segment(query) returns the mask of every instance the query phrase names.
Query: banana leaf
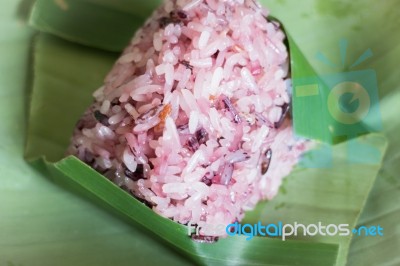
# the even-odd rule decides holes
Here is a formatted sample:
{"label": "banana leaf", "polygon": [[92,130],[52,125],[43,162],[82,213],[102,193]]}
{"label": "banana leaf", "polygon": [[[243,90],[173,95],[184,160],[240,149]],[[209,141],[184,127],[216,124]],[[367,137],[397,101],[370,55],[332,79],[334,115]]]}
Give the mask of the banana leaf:
{"label": "banana leaf", "polygon": [[[308,58],[316,58],[317,52],[324,52],[329,61],[333,62],[334,66],[323,63],[319,60],[311,60],[313,67],[320,73],[329,73],[335,71],[348,71],[350,67],[367,49],[371,49],[373,55],[366,61],[353,69],[357,70],[368,69],[374,69],[377,75],[383,131],[388,138],[389,144],[382,168],[379,173],[357,226],[381,225],[385,229],[384,237],[354,237],[351,244],[347,265],[398,265],[400,261],[399,251],[400,245],[400,228],[398,222],[400,218],[400,208],[398,204],[400,197],[400,189],[399,142],[400,122],[398,118],[399,110],[400,92],[398,62],[400,54],[400,34],[398,30],[400,24],[398,2],[394,0],[379,3],[375,1],[316,1],[312,4],[306,1],[302,1],[302,5],[294,5],[290,0],[280,4],[272,5],[272,9],[284,23],[305,53]],[[347,63],[342,65],[339,46],[340,39],[348,39]],[[289,7],[296,6],[296,12],[288,12]],[[303,30],[308,26],[312,27],[312,30]]]}
{"label": "banana leaf", "polygon": [[[245,238],[220,240],[217,244],[207,245],[195,243],[189,239],[185,227],[158,216],[138,201],[118,188],[106,179],[73,157],[69,157],[54,164],[38,160],[35,164],[41,169],[45,168],[51,173],[55,180],[78,190],[85,190],[82,194],[89,195],[109,206],[129,221],[145,227],[199,264],[233,263],[242,264],[321,265],[336,265],[337,245],[341,245],[339,260],[345,260],[349,238],[317,238],[312,241],[304,241],[293,240],[285,242],[276,239],[258,238],[251,242],[246,242]],[[68,142],[74,123],[90,101],[91,85],[96,81],[85,78],[95,72],[101,85],[102,69],[115,55],[72,44],[47,35],[40,35],[35,50],[35,79],[30,112],[27,147],[27,157],[31,159],[45,155],[53,161],[62,158],[66,146],[57,142]],[[333,152],[335,168],[342,169],[338,171],[315,169],[298,169],[287,180],[298,181],[284,186],[286,197],[268,202],[267,205],[249,215],[249,222],[261,221],[266,222],[276,221],[295,222],[290,214],[295,214],[297,221],[305,223],[320,221],[324,223],[348,223],[353,227],[374,179],[380,164],[355,164],[347,159],[347,148],[345,144],[336,146]],[[384,155],[385,139],[378,135],[370,135],[360,140],[375,147]],[[305,195],[298,187],[310,185],[311,197]],[[325,187],[334,188],[332,193],[326,193]],[[64,63],[55,71],[60,58]],[[52,127],[47,126],[51,120],[55,122]],[[244,252],[237,257],[238,248]],[[351,193],[341,193],[344,189],[350,190]],[[328,215],[334,208],[336,215]],[[304,203],[293,207],[293,202]],[[274,212],[275,206],[280,206],[279,211]],[[72,117],[71,108],[77,117]],[[359,178],[349,179],[349,175]],[[97,51],[100,56],[93,56]],[[81,100],[87,98],[87,103]],[[45,144],[55,142],[55,145]],[[364,185],[360,186],[360,179]],[[310,205],[316,207],[310,209]],[[299,212],[293,212],[294,208]]]}
{"label": "banana leaf", "polygon": [[53,34],[75,42],[112,51],[121,51],[127,44],[132,37],[136,29],[142,25],[144,21],[159,4],[162,1],[143,1],[139,4],[131,1],[125,0],[108,1],[106,0],[68,0],[56,1],[40,0],[35,3],[30,20],[30,24],[39,30]]}
{"label": "banana leaf", "polygon": [[[93,90],[95,81],[100,85],[104,74],[103,67],[111,62],[115,55],[109,53],[75,45],[47,35],[40,35],[35,46],[35,77],[30,112],[26,155],[28,160],[45,156],[48,161],[38,160],[34,163],[37,169],[46,170],[53,176],[54,180],[76,191],[108,206],[132,223],[141,225],[198,264],[212,265],[217,264],[229,264],[304,265],[335,265],[339,245],[335,243],[315,243],[300,241],[289,241],[285,243],[278,239],[257,238],[250,242],[246,241],[244,236],[237,239],[223,239],[212,245],[195,243],[188,236],[186,227],[163,218],[154,213],[140,202],[117,187],[106,179],[74,157],[68,157],[62,160],[71,133],[75,123],[83,111],[91,101],[90,95]],[[377,168],[377,164],[370,176],[373,181]],[[61,58],[63,65],[57,64]],[[92,73],[92,79],[86,79]],[[318,256],[311,255],[318,251]],[[98,51],[99,56],[93,56]],[[238,257],[238,250],[242,251]]]}
{"label": "banana leaf", "polygon": [[[61,88],[50,81],[54,79],[54,75],[47,77],[44,75],[45,71],[38,71],[36,75],[30,120],[33,128],[38,128],[29,132],[28,137],[27,153],[28,157],[37,157],[44,154],[51,160],[55,160],[62,157],[61,149],[56,150],[54,146],[61,148],[64,145],[53,145],[51,151],[47,151],[44,147],[52,145],[43,145],[43,141],[48,142],[64,139],[63,143],[68,141],[69,135],[65,133],[67,128],[72,129],[72,124],[78,119],[59,106],[63,103],[73,102],[74,112],[78,110],[83,111],[86,105],[83,105],[78,109],[79,103],[73,99],[69,101],[66,98],[68,94],[64,90],[69,88]],[[46,163],[51,172],[64,174],[64,178],[71,179],[85,187],[98,197],[100,197],[115,208],[118,203],[112,203],[110,197],[101,192],[92,191],[100,185],[89,184],[87,180],[90,175],[87,173],[81,180],[82,174],[74,174],[70,172],[66,174],[65,169],[70,169],[77,171],[74,167],[83,169],[85,165],[76,162],[74,158],[70,157],[54,165]],[[365,186],[356,188],[356,186],[353,187],[354,191],[354,195],[361,195],[359,198],[355,197],[350,200],[354,202],[354,207],[352,215],[348,215],[344,218],[339,216],[338,222],[347,222],[353,226],[355,223],[366,196],[372,185],[377,169],[379,169],[379,161],[368,170],[369,176],[368,181],[364,180]],[[332,202],[332,195],[327,195],[325,201],[319,199],[323,193],[315,192],[317,196],[305,199],[305,205],[299,208],[303,212],[303,216],[296,217],[301,221],[310,222],[320,220],[325,213],[320,211],[320,209],[329,209],[329,202]],[[37,63],[34,69],[39,70],[41,65],[52,65],[46,61],[52,61],[55,55],[66,54],[59,48],[63,46],[60,42],[47,36],[42,36],[39,40],[36,51]],[[288,250],[286,244],[285,249],[281,249],[278,253],[273,248],[273,254],[278,254],[280,259],[274,261],[267,252],[264,256],[260,257],[257,263],[272,263],[295,264],[297,263],[310,265],[316,262],[312,256],[304,256],[305,252],[301,251],[299,256],[306,260],[306,262],[299,262],[295,255],[296,253],[292,250]],[[67,58],[71,59],[75,58],[75,61],[71,60],[71,65],[67,65],[69,60],[63,59],[64,64],[60,69],[64,79],[70,80],[73,78],[65,78],[66,73],[72,76],[80,76],[85,77],[86,75],[82,73],[83,70],[76,68],[76,61],[83,62],[84,54],[77,50],[76,55],[67,52]],[[346,155],[347,149],[345,145],[336,147],[334,153],[335,163],[339,163],[339,168],[346,170],[342,173],[338,175],[344,178],[343,179],[347,178],[348,171],[357,171],[357,167],[353,167],[351,162],[346,161]],[[329,177],[325,180],[320,180],[322,175],[326,176],[326,171],[313,172],[313,170],[304,171],[304,169],[299,169],[303,174],[301,182],[305,182],[307,175],[315,178],[307,181],[315,186],[320,182],[325,183],[325,186],[332,185]],[[350,241],[350,237],[339,239],[330,239],[328,238],[314,241],[320,245],[323,242],[334,244],[341,244],[341,247],[339,259],[342,263],[346,258],[348,244]],[[238,241],[232,242],[227,240],[223,240],[224,248],[219,252],[202,251],[201,254],[206,254],[207,260],[201,260],[200,263],[213,263],[212,259],[215,254],[223,254],[222,257],[230,257],[222,252],[222,250],[228,250],[232,251],[231,245],[238,245]],[[366,140],[370,145],[372,144],[380,149],[382,155],[385,148],[384,140],[377,136],[370,136]],[[247,264],[258,260],[253,256],[247,256],[244,254],[238,258],[242,261],[231,261],[228,259],[222,260],[226,263],[236,263]],[[57,126],[50,128],[42,125],[47,121],[54,120],[54,116],[59,117],[63,114],[62,119],[58,118]],[[344,206],[346,206],[346,210],[341,210],[346,214],[348,214],[347,206],[349,199],[348,194],[341,199]],[[317,207],[313,210],[305,211],[308,205],[314,205],[319,202],[323,202],[322,206]],[[328,262],[328,256],[320,252],[318,253],[327,260],[322,264],[336,263],[336,255],[332,261]],[[291,193],[287,193],[292,201],[300,195],[294,194],[296,190],[290,189]],[[336,193],[343,189],[343,180],[336,183]],[[72,87],[85,88],[87,84],[81,84],[77,83],[68,85]],[[145,209],[142,205],[131,197],[130,201],[135,203],[139,209]],[[300,55],[299,51],[293,49],[297,46],[291,46],[291,50],[294,55]],[[138,215],[134,215],[129,217],[136,221],[143,218]],[[179,243],[182,241],[172,241],[170,237],[160,235],[172,243]],[[129,208],[120,210],[124,215],[129,216],[128,212]],[[269,244],[252,246],[255,250],[259,247],[265,247]],[[302,62],[300,57],[294,56],[293,58],[298,60],[297,63]],[[271,247],[280,248],[276,241]],[[287,202],[290,207],[290,200],[284,198],[283,202]],[[36,95],[40,95],[40,101],[35,101]],[[259,216],[261,221],[267,221],[265,217]],[[180,249],[189,252],[187,243],[185,248]],[[283,206],[281,211],[285,212],[285,208],[280,201],[279,205]],[[358,169],[368,169],[364,164]],[[185,230],[181,230],[181,234],[187,239],[185,235]],[[282,257],[293,259],[285,262]],[[282,221],[289,221],[288,217],[283,217]],[[203,245],[196,248],[198,254]],[[95,182],[101,180],[97,177],[92,179]],[[75,98],[85,99],[86,95]],[[274,202],[270,202],[268,206],[273,206]],[[311,217],[311,220],[305,220],[305,217]],[[41,51],[45,51],[45,55],[40,54]],[[54,103],[54,107],[52,108],[50,103]],[[212,249],[218,251],[217,246]],[[95,63],[90,65],[103,65]],[[93,67],[88,68],[93,72]],[[92,175],[97,175],[93,170]],[[321,265],[321,260],[316,263]],[[36,107],[42,105],[42,109]],[[285,250],[291,254],[290,257]],[[167,222],[165,221],[159,223],[162,224]],[[43,103],[46,102],[45,109]],[[303,247],[308,246],[303,243]],[[63,180],[62,177],[57,180]],[[58,158],[56,153],[59,152]],[[113,186],[109,183],[110,188]],[[79,93],[83,93],[82,89]],[[48,99],[44,99],[47,95]],[[330,220],[323,220],[325,222]],[[156,220],[155,218],[150,220]]]}
{"label": "banana leaf", "polygon": [[[0,78],[3,100],[0,105],[3,124],[0,130],[2,138],[0,144],[1,179],[0,186],[0,212],[2,216],[0,224],[1,239],[9,241],[0,242],[0,263],[14,264],[47,265],[61,264],[58,258],[63,258],[63,264],[105,264],[109,263],[126,264],[130,261],[134,261],[138,264],[151,264],[159,262],[180,264],[184,263],[179,257],[167,252],[162,246],[133,227],[129,227],[80,199],[48,183],[24,164],[20,157],[23,145],[23,118],[24,78],[12,73],[20,73],[28,64],[26,57],[29,35],[23,27],[17,27],[14,17],[9,14],[15,10],[15,1],[3,1],[1,10],[9,15],[1,17],[6,23],[1,23],[3,37],[14,41],[1,42],[2,62],[3,71]],[[351,60],[355,59],[367,47],[371,47],[375,55],[371,66],[377,71],[379,82],[379,92],[382,99],[381,108],[386,131],[389,137],[389,152],[378,180],[360,222],[372,224],[376,221],[382,221],[383,226],[393,235],[381,239],[359,238],[354,241],[349,258],[351,265],[382,264],[397,264],[398,260],[399,229],[396,222],[399,216],[399,210],[394,203],[399,197],[399,188],[398,167],[393,158],[398,158],[396,138],[400,126],[395,122],[397,115],[394,107],[399,100],[396,73],[390,73],[400,52],[396,47],[399,38],[393,33],[398,26],[398,14],[395,1],[387,1],[383,3],[368,1],[362,3],[325,1],[305,1],[300,4],[286,1],[263,1],[268,3],[272,10],[284,22],[309,58],[314,58],[315,52],[321,50],[330,52],[330,58],[340,58],[332,52],[338,50],[336,46],[340,38],[347,36],[354,49],[349,54]],[[311,60],[320,72],[331,71],[328,67]],[[385,14],[386,24],[382,28],[381,15]],[[30,210],[25,212],[15,212],[16,208]],[[366,251],[369,246],[374,246],[375,252]],[[369,33],[374,29],[379,37]],[[15,62],[11,72],[9,62]],[[70,210],[72,214],[64,213],[62,209]],[[144,249],[148,244],[153,249]],[[69,258],[65,258],[65,253],[70,254]],[[375,10],[371,15],[368,9]],[[389,40],[382,44],[381,39]],[[74,235],[70,234],[71,230],[75,230]],[[132,244],[137,248],[129,248]],[[325,28],[329,28],[328,35]],[[158,256],[152,256],[156,252]],[[368,20],[362,19],[367,16]]]}
{"label": "banana leaf", "polygon": [[368,237],[370,238],[354,238],[351,244],[349,259],[349,265],[399,265],[400,259],[398,252],[400,245],[400,229],[399,225],[400,215],[400,208],[398,203],[400,202],[400,188],[399,167],[398,163],[400,156],[399,150],[400,140],[399,136],[400,124],[397,112],[393,110],[393,106],[399,103],[400,99],[400,90],[397,90],[385,97],[381,103],[384,120],[383,122],[387,125],[386,130],[387,136],[391,141],[387,151],[383,165],[368,199],[366,206],[358,222],[358,226],[367,226],[379,224],[384,230],[384,237],[380,238]]}
{"label": "banana leaf", "polygon": [[[318,237],[314,239],[292,240],[284,242],[278,239],[256,238],[251,242],[247,242],[244,237],[236,239],[224,239],[213,245],[206,245],[193,242],[187,235],[186,227],[162,218],[74,157],[68,157],[56,163],[39,160],[34,163],[38,168],[47,170],[57,182],[101,202],[118,213],[130,222],[144,227],[199,264],[229,264],[304,265],[335,265],[337,260],[344,264],[351,237]],[[27,147],[28,159],[38,158],[44,155],[52,161],[62,159],[67,142],[63,148],[57,141],[68,142],[75,121],[90,102],[91,85],[95,80],[87,80],[88,73],[98,73],[98,84],[101,84],[101,70],[114,55],[94,50],[72,44],[47,35],[40,35],[37,41],[35,52],[35,79],[30,112]],[[288,182],[283,187],[286,192],[275,199],[259,206],[259,208],[246,216],[249,223],[264,222],[277,222],[292,223],[296,221],[306,224],[320,222],[327,224],[333,223],[337,224],[348,223],[353,228],[380,166],[379,162],[375,164],[349,161],[347,154],[347,143],[335,147],[333,151],[334,169],[309,169],[299,168],[287,178]],[[385,139],[379,135],[369,135],[357,140],[368,146],[376,147],[382,156],[385,149]],[[61,58],[63,63],[58,72],[54,70]],[[72,118],[71,108],[78,117]],[[101,53],[97,58],[92,54],[96,52]],[[305,194],[301,188],[308,189],[309,193]],[[52,127],[48,127],[49,121],[54,121]],[[339,256],[337,258],[337,248],[340,243]],[[58,145],[45,144],[54,142]],[[88,98],[86,104],[82,99]],[[239,256],[237,249],[242,251]],[[73,103],[72,108],[68,104]]]}
{"label": "banana leaf", "polygon": [[349,260],[349,265],[398,265],[400,262],[400,257],[398,252],[400,247],[400,228],[399,224],[400,218],[400,168],[399,164],[400,154],[400,121],[399,116],[400,88],[398,64],[398,60],[400,53],[400,34],[393,34],[394,27],[400,25],[399,14],[398,10],[387,12],[387,20],[397,22],[389,25],[389,29],[381,29],[380,34],[385,37],[385,47],[378,46],[377,50],[381,52],[381,56],[376,55],[370,65],[379,71],[377,71],[381,81],[379,89],[382,95],[380,104],[385,133],[390,142],[381,170],[374,185],[373,189],[369,196],[366,206],[359,220],[359,225],[368,226],[374,224],[379,224],[384,228],[385,232],[384,238],[355,238],[351,245]]}

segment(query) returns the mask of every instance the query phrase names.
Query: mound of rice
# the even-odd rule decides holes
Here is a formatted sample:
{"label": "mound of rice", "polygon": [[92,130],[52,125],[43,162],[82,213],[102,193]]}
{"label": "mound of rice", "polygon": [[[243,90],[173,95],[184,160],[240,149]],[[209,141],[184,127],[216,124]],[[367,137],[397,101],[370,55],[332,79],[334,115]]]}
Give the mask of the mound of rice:
{"label": "mound of rice", "polygon": [[[251,210],[261,199],[270,199],[276,195],[282,180],[291,170],[307,147],[307,142],[293,138],[289,114],[290,98],[287,88],[290,83],[288,71],[288,53],[283,42],[285,37],[278,24],[265,20],[268,13],[260,4],[252,0],[175,0],[165,2],[147,21],[134,37],[106,78],[103,86],[94,93],[95,101],[78,123],[68,153],[76,156],[145,203],[159,214],[180,223],[225,225],[243,219],[244,211]],[[200,232],[206,236],[218,236],[224,233],[204,230]]]}

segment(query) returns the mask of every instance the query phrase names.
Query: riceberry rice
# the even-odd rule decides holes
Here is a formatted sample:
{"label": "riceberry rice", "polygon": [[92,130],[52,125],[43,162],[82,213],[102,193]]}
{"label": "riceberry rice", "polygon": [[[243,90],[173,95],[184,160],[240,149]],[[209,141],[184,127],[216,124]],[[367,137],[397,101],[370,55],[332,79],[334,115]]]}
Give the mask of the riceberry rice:
{"label": "riceberry rice", "polygon": [[[291,103],[286,84],[290,84],[288,69],[288,53],[284,43],[285,36],[277,23],[267,21],[268,12],[255,0],[229,0],[225,1],[205,0],[171,0],[164,3],[137,32],[105,79],[104,84],[93,94],[94,101],[77,124],[68,153],[76,156],[87,163],[161,215],[182,224],[227,224],[243,219],[244,211],[253,209],[260,200],[273,198],[277,193],[282,180],[291,170],[300,156],[308,147],[308,142],[294,138],[290,119],[287,115]],[[200,237],[194,237],[197,241],[212,242],[222,235],[202,229]]]}

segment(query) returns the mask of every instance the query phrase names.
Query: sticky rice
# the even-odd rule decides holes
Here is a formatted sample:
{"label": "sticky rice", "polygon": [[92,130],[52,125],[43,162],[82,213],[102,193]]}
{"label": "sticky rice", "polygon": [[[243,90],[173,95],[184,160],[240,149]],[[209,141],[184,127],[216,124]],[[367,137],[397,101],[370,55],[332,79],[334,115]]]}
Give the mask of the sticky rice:
{"label": "sticky rice", "polygon": [[[245,211],[253,209],[260,200],[273,198],[277,193],[282,180],[291,170],[307,147],[307,142],[294,138],[289,113],[290,106],[288,62],[288,52],[284,44],[285,36],[278,23],[267,20],[268,12],[258,2],[251,0],[175,0],[165,2],[137,32],[104,81],[104,85],[94,92],[94,102],[85,113],[76,126],[68,153],[75,155],[161,215],[182,224],[228,224],[242,219]],[[225,233],[202,230],[201,235],[218,237]]]}

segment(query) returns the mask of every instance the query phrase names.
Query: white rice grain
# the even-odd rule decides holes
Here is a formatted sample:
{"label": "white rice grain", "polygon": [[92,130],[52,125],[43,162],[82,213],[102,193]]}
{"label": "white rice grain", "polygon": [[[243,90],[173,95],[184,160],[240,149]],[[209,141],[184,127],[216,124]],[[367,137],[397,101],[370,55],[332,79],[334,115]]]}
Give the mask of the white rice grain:
{"label": "white rice grain", "polygon": [[190,62],[191,65],[195,67],[202,68],[210,68],[212,65],[212,60],[209,56],[208,58],[198,59],[192,59]]}
{"label": "white rice grain", "polygon": [[167,183],[169,184],[164,184],[162,187],[162,189],[164,193],[173,193],[182,194],[186,193],[187,185],[184,183]]}
{"label": "white rice grain", "polygon": [[202,32],[200,36],[198,45],[199,49],[204,49],[206,46],[208,42],[211,35],[212,34],[208,31],[203,31],[205,32]]}
{"label": "white rice grain", "polygon": [[126,166],[131,172],[135,172],[137,167],[137,163],[134,156],[132,155],[128,149],[125,149],[124,153],[123,154],[123,161]]}
{"label": "white rice grain", "polygon": [[258,131],[258,132],[255,138],[254,139],[253,144],[251,150],[254,153],[260,149],[261,145],[265,140],[268,135],[269,131],[269,128],[265,125],[263,125]]}
{"label": "white rice grain", "polygon": [[105,100],[102,104],[100,108],[100,112],[103,114],[107,114],[109,111],[111,104],[109,100]]}
{"label": "white rice grain", "polygon": [[197,128],[199,120],[199,116],[198,112],[194,111],[193,110],[190,114],[189,123],[189,132],[192,134],[194,134]]}

